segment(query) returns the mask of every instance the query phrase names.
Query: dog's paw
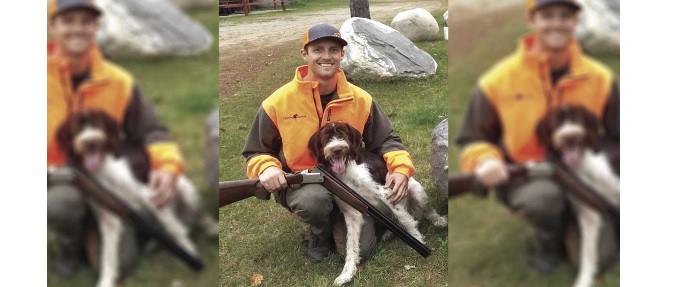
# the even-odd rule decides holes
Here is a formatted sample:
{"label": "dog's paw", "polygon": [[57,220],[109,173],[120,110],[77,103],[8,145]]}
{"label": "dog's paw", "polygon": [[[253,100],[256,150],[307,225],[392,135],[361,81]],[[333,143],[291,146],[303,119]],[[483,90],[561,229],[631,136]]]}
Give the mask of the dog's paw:
{"label": "dog's paw", "polygon": [[447,218],[439,216],[437,216],[433,221],[432,219],[432,224],[435,226],[439,227],[443,227],[447,226]]}
{"label": "dog's paw", "polygon": [[352,282],[351,281],[353,277],[348,274],[342,274],[334,280],[333,285],[336,286],[342,286],[350,282]]}

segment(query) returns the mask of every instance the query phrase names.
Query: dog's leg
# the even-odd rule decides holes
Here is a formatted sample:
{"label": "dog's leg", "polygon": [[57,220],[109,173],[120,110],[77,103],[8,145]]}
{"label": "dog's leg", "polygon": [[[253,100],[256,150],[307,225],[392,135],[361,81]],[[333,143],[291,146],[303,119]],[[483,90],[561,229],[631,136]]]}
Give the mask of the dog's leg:
{"label": "dog's leg", "polygon": [[441,216],[434,210],[432,205],[428,197],[421,184],[411,177],[408,184],[408,187],[411,198],[413,204],[415,204],[422,210],[423,216],[427,219],[431,221],[434,226],[447,226],[447,218]]}
{"label": "dog's leg", "polygon": [[599,235],[602,223],[602,219],[599,213],[590,207],[583,205],[579,202],[575,202],[575,199],[571,199],[577,211],[577,216],[579,223],[581,234],[581,241],[579,269],[575,282],[574,287],[588,287],[592,286],[594,278],[597,272],[599,262],[598,261],[598,245]]}
{"label": "dog's leg", "polygon": [[359,254],[360,252],[360,235],[363,222],[363,218],[361,214],[350,206],[340,200],[336,200],[344,215],[347,231],[346,249],[345,260],[345,264],[341,273],[334,281],[334,285],[339,286],[343,285],[351,281],[356,273],[358,264],[360,260]]}
{"label": "dog's leg", "polygon": [[112,287],[114,286],[119,274],[119,246],[123,230],[122,231],[123,226],[120,218],[116,215],[106,210],[94,203],[92,203],[93,208],[92,208],[98,220],[99,228],[101,235],[101,251],[100,274],[96,287]]}
{"label": "dog's leg", "polygon": [[143,196],[143,202],[144,206],[153,213],[168,233],[172,235],[178,244],[182,246],[188,253],[194,256],[198,256],[197,250],[195,245],[189,237],[189,229],[180,220],[176,215],[175,210],[172,206],[166,206],[162,208],[158,208],[151,200],[151,198],[154,193],[151,189],[145,186],[141,188]]}
{"label": "dog's leg", "polygon": [[177,186],[177,196],[181,199],[185,206],[186,211],[185,212],[191,219],[187,221],[195,224],[194,219],[196,223],[208,236],[217,237],[218,235],[219,228],[218,224],[213,217],[208,214],[203,208],[202,200],[201,196],[191,181],[186,176],[182,176],[178,179]]}

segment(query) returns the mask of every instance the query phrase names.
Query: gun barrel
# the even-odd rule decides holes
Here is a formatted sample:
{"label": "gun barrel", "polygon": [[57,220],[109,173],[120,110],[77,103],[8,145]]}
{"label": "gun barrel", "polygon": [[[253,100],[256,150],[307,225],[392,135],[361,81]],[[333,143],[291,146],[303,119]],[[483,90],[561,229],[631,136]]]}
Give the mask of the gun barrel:
{"label": "gun barrel", "polygon": [[[385,226],[389,230],[410,246],[421,255],[426,258],[430,255],[431,250],[426,246],[401,227],[394,221],[385,215],[352,189],[321,166],[316,167],[325,177],[324,186],[328,182],[332,182],[337,185],[342,189],[346,191],[367,207],[366,209],[366,213]],[[334,193],[334,189],[327,187],[328,190]],[[355,209],[359,209],[355,207]]]}

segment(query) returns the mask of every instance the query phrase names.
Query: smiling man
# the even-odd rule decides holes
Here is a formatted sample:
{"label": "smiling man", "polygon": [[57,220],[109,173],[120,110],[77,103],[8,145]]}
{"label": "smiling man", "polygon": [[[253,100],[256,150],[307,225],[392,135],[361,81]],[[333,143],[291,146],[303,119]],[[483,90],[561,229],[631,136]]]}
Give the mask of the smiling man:
{"label": "smiling man", "polygon": [[[297,68],[293,80],[276,91],[262,103],[251,128],[243,153],[247,160],[247,174],[249,178],[258,178],[267,190],[275,193],[278,202],[310,226],[308,254],[311,259],[319,261],[326,257],[334,234],[338,251],[343,254],[344,246],[344,227],[333,202],[333,195],[320,185],[312,184],[299,187],[288,187],[284,176],[285,172],[296,172],[313,168],[317,163],[308,150],[308,139],[321,127],[332,122],[346,122],[362,133],[365,148],[382,156],[391,175],[386,185],[394,184],[389,200],[395,204],[408,195],[407,181],[415,173],[411,158],[399,138],[394,132],[387,116],[368,93],[347,81],[344,72],[339,68],[347,44],[337,29],[327,24],[317,24],[304,32],[300,55],[307,64]],[[373,219],[366,215],[360,241],[362,258],[371,256],[376,245],[375,225]]]}
{"label": "smiling man", "polygon": [[[538,243],[534,246],[533,265],[538,270],[543,272],[552,271],[563,256],[563,235],[569,207],[561,187],[549,179],[532,177],[526,180],[509,180],[506,163],[522,163],[542,160],[545,156],[545,151],[536,140],[535,133],[536,122],[550,109],[567,104],[582,105],[595,114],[602,124],[604,131],[603,146],[618,156],[619,144],[619,86],[611,71],[607,67],[585,55],[579,47],[574,37],[581,6],[573,0],[529,0],[527,5],[528,21],[532,34],[524,37],[515,53],[498,63],[479,79],[477,88],[472,96],[456,141],[461,148],[460,167],[464,172],[473,172],[485,186],[497,188],[499,198],[515,213],[522,216],[536,228]],[[599,248],[601,265],[606,267],[617,254],[618,246],[613,223],[606,217]],[[618,166],[618,157],[614,161]]]}
{"label": "smiling man", "polygon": [[[90,0],[50,0],[48,4],[48,30],[51,37],[47,47],[48,123],[47,166],[52,169],[62,168],[67,159],[56,138],[57,128],[73,113],[87,109],[101,110],[115,119],[122,128],[125,140],[121,145],[122,151],[129,160],[137,177],[148,181],[156,192],[155,203],[161,207],[173,200],[177,176],[183,172],[184,166],[182,157],[176,144],[172,139],[167,129],[158,122],[150,102],[143,95],[130,74],[105,59],[95,44],[95,33],[99,30],[102,11]],[[84,197],[69,181],[48,183],[48,227],[57,233],[57,272],[64,277],[72,276],[82,263],[84,226],[87,207]],[[121,264],[126,268],[130,267],[138,254],[133,228],[127,224],[120,252]]]}

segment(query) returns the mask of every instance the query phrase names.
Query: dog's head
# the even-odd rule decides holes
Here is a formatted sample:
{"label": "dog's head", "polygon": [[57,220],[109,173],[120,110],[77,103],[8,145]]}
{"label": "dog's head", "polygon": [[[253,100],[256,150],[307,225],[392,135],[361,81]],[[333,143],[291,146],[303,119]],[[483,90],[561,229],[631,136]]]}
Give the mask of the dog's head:
{"label": "dog's head", "polygon": [[350,160],[358,161],[359,157],[359,150],[362,140],[362,136],[356,129],[345,123],[337,123],[333,122],[326,125],[321,128],[311,136],[308,145],[311,153],[319,164],[329,168],[336,174],[341,174],[345,172],[347,163]]}
{"label": "dog's head", "polygon": [[57,132],[57,141],[60,147],[66,154],[69,161],[79,164],[90,172],[97,172],[102,166],[105,155],[117,153],[119,137],[119,127],[115,120],[102,111],[86,110],[74,114],[67,118],[65,122],[60,126]]}
{"label": "dog's head", "polygon": [[594,115],[584,107],[575,105],[570,105],[558,108],[551,111],[540,120],[537,126],[536,132],[539,142],[547,151],[549,155],[557,158],[570,167],[576,167],[581,163],[585,149],[597,150],[598,134],[598,121]]}

